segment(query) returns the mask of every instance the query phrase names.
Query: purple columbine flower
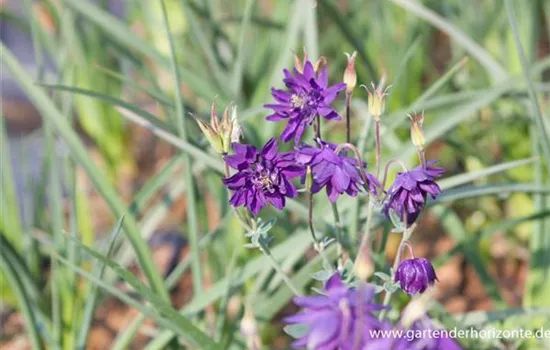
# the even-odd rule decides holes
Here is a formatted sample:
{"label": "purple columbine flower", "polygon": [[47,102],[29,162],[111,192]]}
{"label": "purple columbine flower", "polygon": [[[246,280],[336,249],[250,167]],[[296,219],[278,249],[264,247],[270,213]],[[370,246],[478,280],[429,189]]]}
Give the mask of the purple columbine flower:
{"label": "purple columbine flower", "polygon": [[270,121],[280,121],[288,118],[288,122],[281,136],[282,141],[287,142],[294,138],[296,144],[299,143],[306,127],[312,123],[315,117],[319,115],[328,120],[341,118],[330,105],[336,97],[340,91],[346,88],[346,83],[341,83],[328,87],[328,77],[326,67],[321,68],[320,73],[316,73],[312,64],[310,61],[306,61],[302,74],[295,68],[292,75],[287,69],[283,70],[285,78],[284,82],[289,91],[272,88],[272,95],[277,103],[264,105],[264,107],[272,109],[274,113],[265,118]]}
{"label": "purple columbine flower", "polygon": [[407,294],[412,295],[419,293],[423,293],[428,287],[433,285],[437,279],[435,271],[430,261],[424,258],[413,258],[404,260],[400,263],[396,271],[394,281],[399,282],[401,287]]}
{"label": "purple columbine flower", "polygon": [[[349,350],[354,349],[357,341],[361,350],[371,338],[370,329],[380,329],[380,323],[371,312],[381,310],[383,306],[373,303],[375,293],[373,288],[369,285],[363,285],[360,290],[347,287],[341,280],[339,274],[335,273],[326,283],[324,289],[326,294],[313,296],[295,297],[293,302],[304,309],[304,311],[284,319],[287,324],[304,324],[308,326],[307,333],[292,344],[293,348],[303,348],[319,350],[332,350],[336,349]],[[361,316],[358,315],[361,310]]]}
{"label": "purple columbine flower", "polygon": [[398,173],[394,182],[388,190],[388,195],[389,199],[384,208],[384,212],[389,219],[389,210],[391,209],[402,219],[406,215],[408,225],[413,224],[424,207],[428,193],[433,199],[442,191],[434,180],[442,175],[446,171],[442,168],[429,166],[437,161],[428,161],[426,168],[419,166],[409,171]]}
{"label": "purple columbine flower", "polygon": [[244,205],[255,215],[269,203],[279,210],[283,209],[285,205],[285,197],[293,198],[297,196],[297,190],[289,180],[295,177],[303,175],[304,169],[294,161],[294,153],[279,153],[277,141],[272,137],[263,147],[259,153],[253,145],[233,143],[235,154],[224,157],[226,164],[237,170],[237,173],[222,180],[229,190],[234,191],[229,202],[235,207]]}
{"label": "purple columbine flower", "polygon": [[[359,192],[364,183],[359,170],[360,161],[356,159],[343,154],[344,152],[335,153],[337,145],[324,141],[320,141],[320,148],[315,147],[305,144],[300,145],[296,151],[296,158],[297,162],[307,167],[311,167],[313,178],[312,193],[317,193],[325,186],[329,198],[331,202],[335,202],[340,194],[346,193],[351,196],[356,196]],[[379,183],[372,174],[366,172],[367,186],[370,192],[376,196],[377,188],[381,187]],[[366,163],[362,165],[366,167]]]}

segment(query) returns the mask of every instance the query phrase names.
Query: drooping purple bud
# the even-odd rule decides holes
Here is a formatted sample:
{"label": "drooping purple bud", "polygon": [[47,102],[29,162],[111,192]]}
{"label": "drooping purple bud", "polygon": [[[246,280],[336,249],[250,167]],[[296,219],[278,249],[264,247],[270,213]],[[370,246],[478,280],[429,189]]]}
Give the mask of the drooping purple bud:
{"label": "drooping purple bud", "polygon": [[407,294],[412,295],[419,293],[423,293],[426,289],[434,284],[437,279],[435,271],[430,261],[424,258],[414,258],[403,260],[399,265],[395,275],[395,282],[399,282],[401,287]]}

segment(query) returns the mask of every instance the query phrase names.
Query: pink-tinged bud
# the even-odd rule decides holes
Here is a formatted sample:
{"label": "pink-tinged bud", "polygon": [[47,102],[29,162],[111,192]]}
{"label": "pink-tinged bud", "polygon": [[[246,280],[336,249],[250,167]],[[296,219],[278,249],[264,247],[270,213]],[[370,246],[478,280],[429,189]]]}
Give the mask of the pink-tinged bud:
{"label": "pink-tinged bud", "polygon": [[420,152],[424,151],[425,143],[425,138],[423,130],[424,113],[420,114],[408,115],[411,121],[411,130],[410,128],[412,142],[416,149]]}
{"label": "pink-tinged bud", "polygon": [[344,73],[343,82],[346,83],[346,93],[351,94],[356,85],[357,81],[357,77],[355,67],[355,63],[357,52],[355,51],[351,54],[345,53],[347,59],[347,63],[346,68]]}

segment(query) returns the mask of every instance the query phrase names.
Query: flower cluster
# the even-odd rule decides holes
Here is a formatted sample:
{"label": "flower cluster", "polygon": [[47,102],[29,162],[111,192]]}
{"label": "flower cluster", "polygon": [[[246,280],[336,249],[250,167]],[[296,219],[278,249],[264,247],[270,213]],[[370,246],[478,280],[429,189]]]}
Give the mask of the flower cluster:
{"label": "flower cluster", "polygon": [[[434,198],[442,192],[435,180],[444,174],[444,168],[434,167],[435,161],[425,161],[425,140],[422,128],[424,115],[411,116],[411,138],[422,164],[409,171],[402,163],[404,171],[398,173],[393,183],[385,191],[385,184],[389,166],[394,160],[388,163],[381,185],[380,180],[380,121],[385,109],[387,90],[382,83],[368,91],[368,106],[375,123],[376,176],[368,172],[359,150],[351,142],[350,109],[353,90],[357,82],[355,54],[349,55],[343,82],[330,86],[324,57],[314,64],[305,57],[303,61],[297,58],[293,71],[283,70],[285,89],[272,88],[271,92],[275,102],[263,106],[273,111],[266,119],[270,121],[287,121],[279,139],[286,143],[293,140],[291,152],[280,152],[277,138],[272,138],[259,150],[254,146],[237,142],[240,137],[231,137],[233,129],[240,130],[235,117],[230,120],[226,111],[222,122],[218,122],[213,108],[211,124],[198,121],[200,127],[215,150],[222,154],[226,167],[224,183],[231,193],[230,203],[234,208],[245,206],[254,217],[269,204],[279,210],[283,209],[288,198],[296,198],[299,192],[291,180],[301,178],[309,195],[309,222],[316,249],[324,246],[318,242],[314,231],[312,214],[313,196],[325,190],[329,201],[333,203],[336,219],[338,211],[334,203],[343,195],[354,197],[363,192],[370,198],[368,222],[370,228],[373,207],[377,207],[394,222],[397,214],[403,236],[392,277],[387,276],[384,288],[388,296],[399,288],[411,295],[423,293],[437,281],[435,270],[427,258],[414,258],[400,261],[405,244],[413,251],[408,241],[429,196]],[[450,339],[428,342],[424,339],[376,338],[372,330],[413,329],[430,329],[434,327],[430,320],[418,321],[408,327],[383,321],[389,298],[381,306],[375,302],[375,287],[364,282],[374,272],[374,264],[369,265],[370,240],[366,234],[363,239],[356,261],[355,277],[361,280],[356,288],[351,288],[342,281],[337,271],[326,282],[323,295],[296,297],[293,302],[304,310],[284,320],[289,324],[305,324],[308,330],[292,344],[296,348],[328,350],[339,349],[360,349],[364,350],[385,348],[398,349],[459,349],[458,345]],[[343,89],[346,95],[346,144],[335,144],[321,138],[321,120],[342,120],[332,104]],[[304,136],[311,124],[315,124],[314,143],[307,143]],[[259,222],[247,215],[244,219]]]}

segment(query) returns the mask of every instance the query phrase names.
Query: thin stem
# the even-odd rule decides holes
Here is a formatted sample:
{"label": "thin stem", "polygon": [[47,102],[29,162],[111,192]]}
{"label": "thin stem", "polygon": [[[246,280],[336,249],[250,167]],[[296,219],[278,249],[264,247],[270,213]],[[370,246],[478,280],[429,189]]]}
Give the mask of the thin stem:
{"label": "thin stem", "polygon": [[335,223],[337,230],[337,240],[338,244],[337,247],[338,265],[339,267],[343,263],[342,259],[343,249],[343,243],[344,233],[343,226],[340,219],[338,208],[336,202],[332,203],[332,208],[334,216]]}
{"label": "thin stem", "polygon": [[380,120],[377,118],[375,121],[375,137],[376,157],[376,178],[379,179],[380,177],[380,161],[381,155],[380,134]]}
{"label": "thin stem", "polygon": [[[408,246],[408,242],[414,231],[416,227],[416,223],[415,223],[403,233],[402,239],[399,245],[397,253],[393,264],[392,271],[391,281],[394,281],[396,271],[400,263],[403,252],[406,246]],[[389,305],[393,293],[387,290],[384,298],[383,307]],[[387,312],[387,307],[381,311],[379,316],[379,320],[383,320]],[[409,248],[410,250],[410,245]]]}
{"label": "thin stem", "polygon": [[280,274],[283,280],[287,285],[292,292],[297,296],[300,296],[301,294],[293,283],[288,276],[284,271],[275,258],[272,254],[268,247],[263,240],[260,239],[259,242],[260,249],[265,255],[269,257],[271,263],[273,268]]}
{"label": "thin stem", "polygon": [[419,160],[422,166],[422,168],[426,168],[427,164],[426,165],[425,151],[423,150],[417,150],[417,155],[418,153]]}
{"label": "thin stem", "polygon": [[350,112],[350,108],[352,96],[352,93],[346,93],[346,107],[345,111],[346,119],[346,142],[349,143],[351,142],[351,127]]}
{"label": "thin stem", "polygon": [[318,243],[318,240],[316,236],[315,231],[313,224],[313,193],[310,192],[312,191],[307,191],[309,192],[308,199],[308,222],[312,238],[314,242],[314,243]]}
{"label": "thin stem", "polygon": [[320,117],[321,116],[317,115],[315,120],[315,124],[314,129],[315,127],[315,136],[317,140],[320,140],[321,138],[321,122]]}

